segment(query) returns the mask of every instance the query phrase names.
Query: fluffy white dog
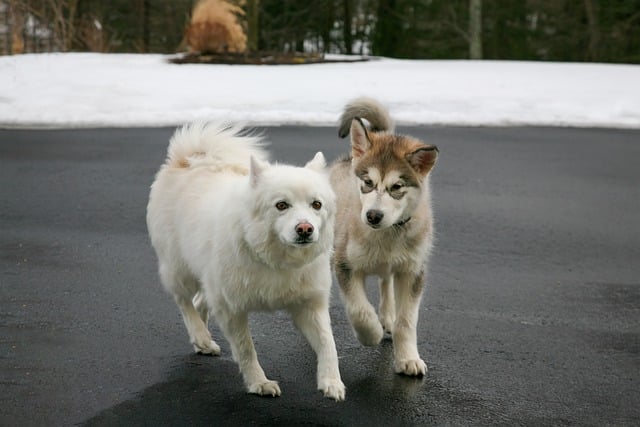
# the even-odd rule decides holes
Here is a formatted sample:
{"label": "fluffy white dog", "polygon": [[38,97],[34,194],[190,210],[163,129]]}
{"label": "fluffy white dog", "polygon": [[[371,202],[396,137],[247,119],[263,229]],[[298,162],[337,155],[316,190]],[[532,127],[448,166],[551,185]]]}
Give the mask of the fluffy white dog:
{"label": "fluffy white dog", "polygon": [[256,310],[287,310],[316,353],[318,388],[329,398],[344,400],[345,388],[340,377],[337,354],[331,328],[328,308],[331,283],[330,254],[333,242],[335,207],[334,195],[328,181],[323,154],[319,153],[303,167],[269,164],[260,138],[244,134],[239,126],[199,123],[179,128],[170,142],[167,160],[158,173],[152,186],[147,212],[147,223],[152,244],[158,256],[160,278],[166,290],[172,294],[181,312],[195,351],[217,355],[221,348],[213,341],[207,326],[208,314],[212,313],[230,344],[234,360],[238,363],[249,393],[278,396],[281,392],[277,382],[268,379],[258,361],[248,324],[248,312]]}

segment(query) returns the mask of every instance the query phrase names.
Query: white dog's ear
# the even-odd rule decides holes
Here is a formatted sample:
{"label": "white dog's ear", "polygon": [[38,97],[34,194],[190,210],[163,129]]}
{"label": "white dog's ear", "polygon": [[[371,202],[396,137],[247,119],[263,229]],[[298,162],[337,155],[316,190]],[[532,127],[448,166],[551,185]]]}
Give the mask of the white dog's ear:
{"label": "white dog's ear", "polygon": [[365,126],[361,119],[355,118],[352,122],[350,132],[351,136],[352,156],[355,159],[359,158],[367,152],[371,146],[367,131]]}
{"label": "white dog's ear", "polygon": [[264,170],[268,167],[267,163],[255,158],[254,156],[250,156],[250,181],[251,187],[256,187]]}
{"label": "white dog's ear", "polygon": [[326,167],[326,161],[324,156],[322,152],[317,152],[313,158],[313,159],[308,162],[305,166],[305,168],[307,168],[320,172]]}

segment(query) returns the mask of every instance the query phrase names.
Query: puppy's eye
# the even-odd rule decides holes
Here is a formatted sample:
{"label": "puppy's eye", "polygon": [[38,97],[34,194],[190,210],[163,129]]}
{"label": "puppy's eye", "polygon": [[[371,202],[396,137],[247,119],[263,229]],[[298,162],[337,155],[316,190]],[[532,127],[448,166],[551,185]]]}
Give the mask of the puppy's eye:
{"label": "puppy's eye", "polygon": [[366,179],[363,179],[363,182],[366,187],[372,188],[373,186],[374,185],[372,180],[368,178],[364,178]]}
{"label": "puppy's eye", "polygon": [[276,209],[280,210],[278,211],[283,211],[287,209],[289,206],[287,202],[283,201],[280,201],[275,204]]}
{"label": "puppy's eye", "polygon": [[392,185],[390,189],[392,191],[396,191],[400,190],[403,186],[401,183],[397,183],[393,185]]}
{"label": "puppy's eye", "polygon": [[311,205],[313,209],[318,210],[320,210],[322,206],[322,204],[321,202],[316,200],[317,201],[313,201]]}

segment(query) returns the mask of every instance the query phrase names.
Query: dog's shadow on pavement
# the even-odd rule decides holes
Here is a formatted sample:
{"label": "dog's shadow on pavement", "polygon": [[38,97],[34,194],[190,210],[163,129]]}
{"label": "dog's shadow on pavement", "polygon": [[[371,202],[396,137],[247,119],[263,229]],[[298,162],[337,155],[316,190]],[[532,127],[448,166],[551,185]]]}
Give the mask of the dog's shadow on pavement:
{"label": "dog's shadow on pavement", "polygon": [[315,361],[303,362],[292,368],[271,368],[274,379],[279,380],[283,393],[280,397],[274,398],[257,396],[246,393],[236,364],[229,356],[215,357],[190,354],[174,359],[165,381],[149,387],[130,399],[105,410],[81,424],[86,426],[127,425],[206,425],[210,426],[241,425],[378,425],[382,420],[385,425],[394,425],[388,405],[381,405],[386,393],[377,388],[377,381],[360,381],[353,385],[353,390],[345,402],[335,402],[322,396],[322,392],[316,391]]}
{"label": "dog's shadow on pavement", "polygon": [[[355,380],[348,388],[352,391],[361,391],[367,393],[371,392],[367,390],[376,390],[381,394],[387,394],[390,396],[402,396],[406,398],[420,392],[425,384],[427,376],[413,377],[395,374],[393,368],[393,344],[389,336],[385,336],[382,342],[378,346],[369,348],[355,347],[354,352],[366,353],[366,360],[362,360],[362,365],[365,369],[359,373],[359,379]],[[349,374],[342,374],[348,378]]]}
{"label": "dog's shadow on pavement", "polygon": [[[273,378],[279,380],[283,393],[276,398],[254,396],[246,393],[236,364],[225,351],[221,357],[214,357],[191,354],[176,357],[170,361],[165,381],[152,385],[131,398],[101,412],[81,424],[88,426],[134,425],[196,425],[219,426],[242,425],[277,425],[358,426],[431,424],[451,420],[450,415],[460,410],[458,406],[462,398],[468,411],[469,396],[463,393],[459,396],[449,388],[443,387],[438,380],[430,375],[420,378],[414,378],[398,375],[393,372],[393,349],[391,340],[385,340],[377,347],[354,346],[344,350],[340,362],[343,379],[347,387],[347,396],[345,402],[335,402],[322,396],[316,389],[315,362],[312,357],[294,356],[285,368],[275,366],[278,362],[265,358],[265,367],[272,364]],[[475,409],[483,412],[482,402],[473,400]]]}

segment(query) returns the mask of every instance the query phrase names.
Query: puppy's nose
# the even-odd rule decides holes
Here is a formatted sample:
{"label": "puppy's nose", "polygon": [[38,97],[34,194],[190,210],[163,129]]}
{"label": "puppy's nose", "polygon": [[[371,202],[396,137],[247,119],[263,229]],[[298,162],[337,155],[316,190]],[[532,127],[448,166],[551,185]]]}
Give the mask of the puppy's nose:
{"label": "puppy's nose", "polygon": [[372,225],[378,225],[381,221],[383,219],[384,215],[381,211],[377,210],[368,210],[366,214],[367,221]]}
{"label": "puppy's nose", "polygon": [[311,236],[314,230],[314,229],[313,225],[307,222],[302,222],[296,225],[296,232],[298,236],[307,238]]}

